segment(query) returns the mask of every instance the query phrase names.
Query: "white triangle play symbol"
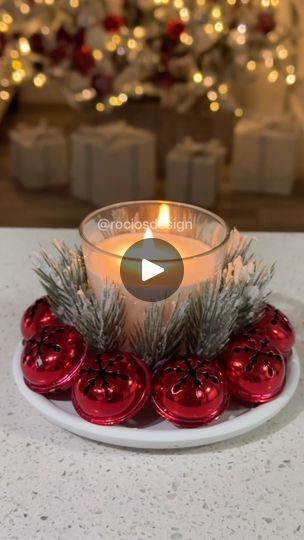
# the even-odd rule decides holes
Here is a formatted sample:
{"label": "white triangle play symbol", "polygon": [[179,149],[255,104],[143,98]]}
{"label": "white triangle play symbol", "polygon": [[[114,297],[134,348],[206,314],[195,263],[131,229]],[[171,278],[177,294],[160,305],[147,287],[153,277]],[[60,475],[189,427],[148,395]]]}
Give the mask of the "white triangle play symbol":
{"label": "white triangle play symbol", "polygon": [[165,270],[164,268],[146,259],[142,259],[142,281],[144,282],[164,272]]}

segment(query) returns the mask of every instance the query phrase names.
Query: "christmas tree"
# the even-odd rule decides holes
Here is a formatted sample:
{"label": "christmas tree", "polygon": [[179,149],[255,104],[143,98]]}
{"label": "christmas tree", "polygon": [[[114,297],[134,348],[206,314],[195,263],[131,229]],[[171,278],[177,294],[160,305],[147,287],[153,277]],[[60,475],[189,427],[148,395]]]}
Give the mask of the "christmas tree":
{"label": "christmas tree", "polygon": [[37,0],[1,0],[0,5],[0,62],[7,67],[7,74],[0,79],[0,100],[10,99],[11,88],[31,79],[36,88],[42,88],[52,76],[61,79],[63,89],[69,100],[76,104],[90,105],[100,112],[123,105],[129,99],[141,99],[145,96],[159,100],[164,104],[184,110],[206,95],[212,112],[223,107],[234,109],[236,116],[243,114],[233,97],[233,84],[240,70],[254,71],[263,63],[269,83],[274,83],[281,74],[289,85],[293,85],[296,80],[293,40],[295,36],[278,23],[276,16],[279,0]]}

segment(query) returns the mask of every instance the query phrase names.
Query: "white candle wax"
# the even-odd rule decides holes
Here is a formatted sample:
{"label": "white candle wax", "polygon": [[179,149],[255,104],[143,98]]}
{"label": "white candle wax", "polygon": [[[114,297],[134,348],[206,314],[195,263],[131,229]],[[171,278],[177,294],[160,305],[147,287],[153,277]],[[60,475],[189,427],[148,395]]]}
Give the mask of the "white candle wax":
{"label": "white candle wax", "polygon": [[[132,331],[132,327],[136,320],[143,321],[145,310],[149,303],[133,297],[123,286],[121,282],[120,267],[122,257],[131,245],[143,239],[143,233],[128,233],[110,237],[95,245],[97,249],[86,253],[86,266],[89,279],[97,298],[101,298],[101,291],[105,286],[105,282],[121,285],[126,299],[126,326],[127,332]],[[198,283],[213,277],[218,270],[219,258],[213,253],[208,253],[211,247],[199,240],[193,238],[159,231],[155,231],[154,237],[168,242],[176,248],[183,260],[184,268],[184,274],[182,282],[178,290],[165,301],[166,307],[165,311],[166,317],[170,313],[174,304],[178,297],[182,300],[187,298],[193,287]]]}

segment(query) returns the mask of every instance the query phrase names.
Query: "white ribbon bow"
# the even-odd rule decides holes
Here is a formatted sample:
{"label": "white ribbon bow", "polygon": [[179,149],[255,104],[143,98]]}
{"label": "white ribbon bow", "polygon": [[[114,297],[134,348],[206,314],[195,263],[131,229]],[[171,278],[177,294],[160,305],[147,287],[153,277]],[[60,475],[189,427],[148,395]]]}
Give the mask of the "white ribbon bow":
{"label": "white ribbon bow", "polygon": [[111,123],[93,126],[82,126],[79,128],[79,132],[84,135],[90,137],[96,138],[96,136],[102,138],[105,143],[110,143],[121,138],[130,137],[138,137],[138,130],[122,121],[112,122]]}
{"label": "white ribbon bow", "polygon": [[186,137],[182,142],[178,144],[175,150],[181,153],[188,155],[189,157],[199,155],[205,156],[210,155],[217,157],[225,155],[225,150],[220,141],[216,139],[212,139],[205,143],[200,143],[195,141],[190,137]]}
{"label": "white ribbon bow", "polygon": [[43,139],[55,138],[63,134],[60,129],[56,127],[50,126],[44,120],[37,125],[33,126],[21,123],[17,125],[15,129],[10,132],[10,135],[13,140],[20,141],[20,139],[23,143],[32,144],[35,142],[39,142]]}

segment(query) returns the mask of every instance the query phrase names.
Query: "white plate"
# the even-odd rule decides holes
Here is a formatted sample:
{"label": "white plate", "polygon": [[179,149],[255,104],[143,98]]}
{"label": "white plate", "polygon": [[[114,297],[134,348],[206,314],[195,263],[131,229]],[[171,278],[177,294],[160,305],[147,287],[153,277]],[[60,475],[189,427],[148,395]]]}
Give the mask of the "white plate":
{"label": "white plate", "polygon": [[150,449],[181,448],[205,445],[235,437],[256,428],[274,416],[285,407],[295,392],[300,376],[300,362],[297,354],[294,350],[292,358],[288,363],[287,376],[287,382],[281,394],[273,401],[254,407],[248,408],[236,403],[232,403],[227,411],[216,421],[205,427],[190,429],[181,429],[155,415],[149,407],[128,424],[113,426],[98,426],[90,423],[78,416],[70,401],[51,400],[30,390],[24,381],[20,365],[20,356],[23,345],[19,344],[13,357],[13,375],[18,389],[31,405],[36,409],[52,423],[78,435],[98,441],[119,446]]}

